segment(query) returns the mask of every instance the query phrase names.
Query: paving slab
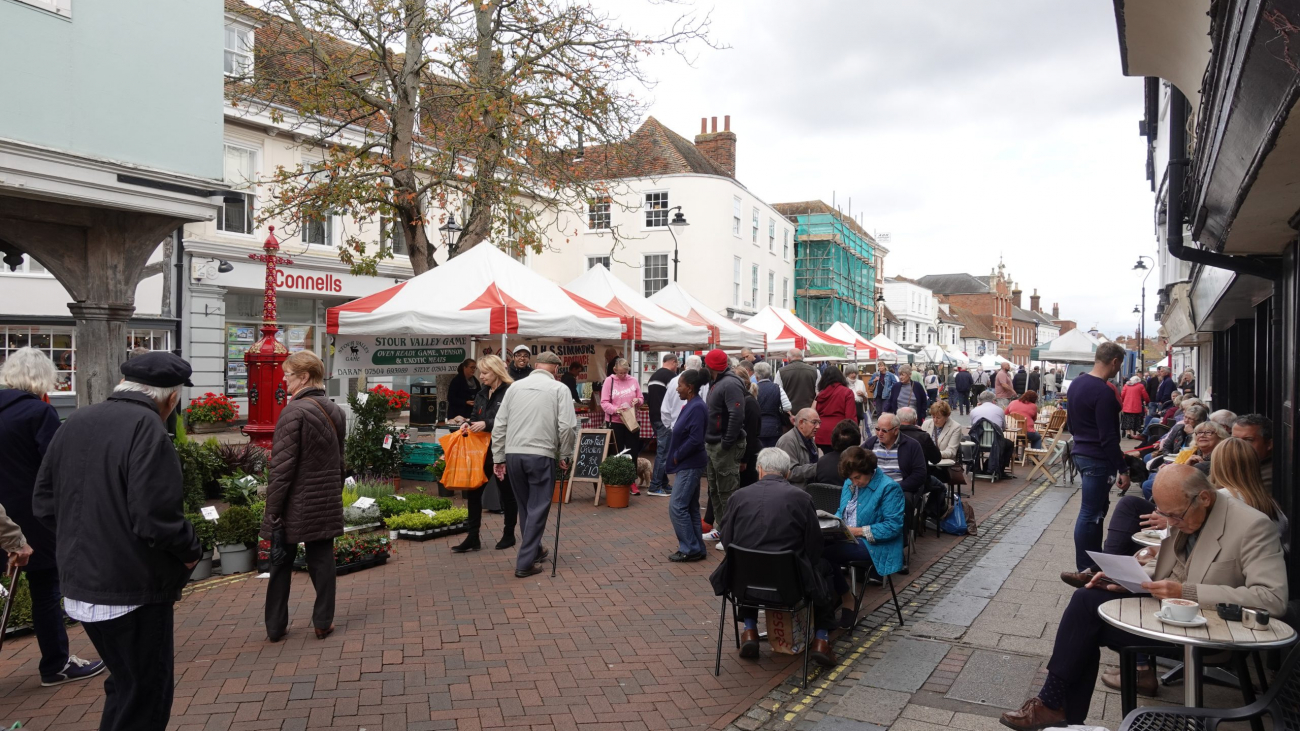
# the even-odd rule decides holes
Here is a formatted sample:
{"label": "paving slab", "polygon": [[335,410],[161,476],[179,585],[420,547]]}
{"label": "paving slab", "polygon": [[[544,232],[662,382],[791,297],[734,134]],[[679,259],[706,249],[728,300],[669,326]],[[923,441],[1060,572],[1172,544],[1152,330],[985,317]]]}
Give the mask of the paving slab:
{"label": "paving slab", "polygon": [[932,622],[969,627],[974,620],[978,617],[990,600],[987,598],[951,593],[940,601],[927,616],[928,620]]}
{"label": "paving slab", "polygon": [[836,716],[825,716],[812,727],[812,731],[886,731],[885,727],[870,723]]}
{"label": "paving slab", "polygon": [[1034,691],[1033,685],[1039,669],[1043,663],[1044,658],[984,650],[976,650],[969,658],[947,694],[946,698],[1009,709],[1019,708]]}
{"label": "paving slab", "polygon": [[909,633],[913,636],[940,639],[958,639],[968,630],[966,626],[930,621],[921,621],[911,627]]}
{"label": "paving slab", "polygon": [[950,650],[951,644],[903,638],[898,640],[886,651],[885,656],[868,670],[860,684],[872,687],[913,693],[918,691]]}
{"label": "paving slab", "polygon": [[994,567],[1012,569],[1021,561],[1031,548],[1032,544],[998,543],[975,565],[982,567]]}
{"label": "paving slab", "polygon": [[1011,567],[999,567],[977,566],[966,573],[953,589],[953,593],[971,596],[990,598],[997,594],[1003,583],[1011,574]]}
{"label": "paving slab", "polygon": [[868,687],[863,685],[858,685],[847,692],[833,710],[834,715],[889,727],[908,703],[911,697],[909,693]]}

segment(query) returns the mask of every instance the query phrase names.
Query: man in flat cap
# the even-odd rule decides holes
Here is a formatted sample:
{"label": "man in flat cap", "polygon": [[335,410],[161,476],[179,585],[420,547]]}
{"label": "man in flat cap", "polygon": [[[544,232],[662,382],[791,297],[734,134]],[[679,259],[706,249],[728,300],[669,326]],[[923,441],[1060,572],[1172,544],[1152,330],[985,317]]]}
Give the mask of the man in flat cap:
{"label": "man in flat cap", "polygon": [[100,730],[165,731],[170,713],[174,691],[173,606],[202,552],[192,526],[184,517],[181,465],[163,422],[180,400],[180,386],[189,384],[190,364],[169,352],[154,352],[129,359],[121,368],[124,378],[105,402],[76,410],[55,434],[38,473],[33,498],[33,514],[55,532],[57,561],[67,614],[80,621],[112,675],[104,682],[105,698]]}
{"label": "man in flat cap", "polygon": [[578,424],[570,391],[555,376],[563,362],[554,352],[544,351],[535,358],[536,367],[526,378],[514,382],[506,392],[496,416],[491,441],[495,474],[500,481],[509,472],[509,482],[516,495],[521,539],[516,561],[516,577],[523,578],[539,573],[547,554],[541,543],[547,520],[555,479],[556,456],[563,471],[574,450]]}

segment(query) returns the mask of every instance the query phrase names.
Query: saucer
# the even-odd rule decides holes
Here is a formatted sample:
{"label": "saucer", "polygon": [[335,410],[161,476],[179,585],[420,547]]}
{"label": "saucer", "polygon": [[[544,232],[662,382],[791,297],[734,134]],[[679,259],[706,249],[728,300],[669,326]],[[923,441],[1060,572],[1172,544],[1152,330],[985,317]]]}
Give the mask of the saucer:
{"label": "saucer", "polygon": [[1191,628],[1203,626],[1208,623],[1208,619],[1202,615],[1198,615],[1194,620],[1186,622],[1168,618],[1158,611],[1153,614],[1160,622],[1178,627]]}
{"label": "saucer", "polygon": [[1149,539],[1163,540],[1164,538],[1161,531],[1151,530],[1144,530],[1139,533]]}

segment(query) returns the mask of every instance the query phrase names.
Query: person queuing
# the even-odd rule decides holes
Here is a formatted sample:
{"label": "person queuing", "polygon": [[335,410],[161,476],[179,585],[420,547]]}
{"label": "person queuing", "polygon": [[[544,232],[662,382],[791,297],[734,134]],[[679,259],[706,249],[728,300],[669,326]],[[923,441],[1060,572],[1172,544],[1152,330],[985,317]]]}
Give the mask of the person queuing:
{"label": "person queuing", "polygon": [[815,409],[820,418],[821,424],[813,438],[817,447],[824,451],[830,451],[833,431],[836,425],[846,419],[857,421],[857,412],[854,395],[845,376],[835,366],[828,366],[822,374],[815,400]]}
{"label": "person queuing", "polygon": [[1120,447],[1119,416],[1120,403],[1109,381],[1120,371],[1125,354],[1124,348],[1112,342],[1098,345],[1092,370],[1075,378],[1070,385],[1067,429],[1073,436],[1073,458],[1081,476],[1081,505],[1074,529],[1076,567],[1080,572],[1094,564],[1087,554],[1088,550],[1100,552],[1102,547],[1103,522],[1109,508],[1110,487],[1115,486],[1122,492],[1127,490],[1129,483],[1128,467]]}
{"label": "person queuing", "polygon": [[874,410],[874,416],[878,418],[884,412],[886,404],[898,382],[898,378],[888,370],[884,361],[879,361],[876,365],[876,369],[868,381],[868,387],[872,395]]}
{"label": "person queuing", "polygon": [[1144,416],[1149,398],[1146,389],[1139,376],[1133,375],[1123,389],[1121,393],[1122,411],[1122,420],[1121,429],[1128,439],[1138,439],[1143,428]]}
{"label": "person queuing", "polygon": [[757,399],[759,404],[761,421],[760,428],[760,444],[765,448],[775,446],[783,431],[783,423],[788,424],[789,415],[792,405],[783,388],[772,381],[772,370],[769,363],[759,362],[754,365],[758,390]]}
{"label": "person queuing", "polygon": [[[601,407],[606,417],[606,428],[612,430],[616,449],[625,450],[635,463],[641,452],[641,441],[639,430],[630,428],[624,423],[622,412],[630,412],[635,419],[635,411],[643,402],[641,388],[637,379],[630,374],[630,365],[625,358],[619,357],[613,362],[613,374],[603,382],[601,395]],[[640,495],[637,483],[633,482],[631,489],[631,495]]]}
{"label": "person queuing", "polygon": [[812,406],[817,392],[817,384],[821,375],[818,369],[804,362],[804,354],[802,350],[791,350],[787,353],[790,362],[778,371],[775,383],[783,388],[790,398],[792,411],[797,412]]}
{"label": "person queuing", "polygon": [[745,400],[748,390],[748,381],[742,381],[730,367],[727,355],[721,349],[713,349],[705,357],[704,362],[712,380],[707,399],[708,419],[705,438],[708,461],[706,472],[710,500],[716,520],[725,523],[728,501],[739,487],[740,469],[747,445],[744,432]]}
{"label": "person queuing", "polygon": [[775,447],[785,452],[790,459],[790,470],[787,479],[794,484],[805,485],[812,481],[816,474],[816,466],[820,457],[820,452],[815,442],[815,435],[820,429],[823,422],[815,409],[809,408],[796,413],[793,419],[794,428],[779,438]]}
{"label": "person queuing", "polygon": [[[469,418],[460,427],[462,433],[492,433],[500,406],[510,386],[513,382],[503,361],[495,356],[487,355],[478,363],[477,380],[482,384]],[[504,521],[501,538],[495,546],[495,550],[503,550],[516,545],[515,531],[518,517],[518,503],[508,475],[498,483]],[[469,512],[467,535],[461,543],[450,549],[456,553],[481,550],[480,532],[482,519],[483,493],[485,486],[466,491],[467,508]],[[491,477],[495,466],[490,449],[485,455],[483,470],[486,477]]]}
{"label": "person queuing", "polygon": [[475,375],[477,369],[475,360],[471,358],[463,361],[457,369],[457,374],[450,382],[447,393],[447,418],[452,419],[456,418],[467,419],[473,407],[476,395],[480,387]]}
{"label": "person queuing", "polygon": [[671,487],[668,483],[666,467],[671,445],[672,427],[664,424],[662,406],[667,392],[668,384],[678,375],[678,355],[669,352],[663,358],[661,367],[653,373],[646,387],[646,402],[652,427],[656,441],[656,451],[651,480],[646,494],[666,497],[671,495]]}
{"label": "person queuing", "polygon": [[971,399],[974,380],[971,374],[963,367],[959,366],[954,377],[954,389],[956,396],[956,402],[959,413],[963,415],[969,414],[971,407]]}
{"label": "person queuing", "polygon": [[541,545],[553,493],[557,464],[562,473],[568,469],[569,455],[573,454],[579,424],[568,389],[554,377],[563,363],[554,352],[546,351],[537,355],[534,368],[525,379],[513,383],[501,401],[492,430],[492,447],[493,471],[499,482],[508,478],[517,500],[521,542],[516,561],[515,577],[524,578],[540,573],[548,552]]}
{"label": "person queuing", "polygon": [[34,515],[56,534],[56,558],[66,614],[81,623],[110,672],[100,724],[101,731],[165,731],[174,696],[174,606],[202,552],[192,525],[184,518],[182,467],[163,423],[180,401],[180,386],[190,384],[191,365],[171,352],[158,351],[134,357],[120,367],[124,377],[105,402],[76,409],[53,436],[38,472],[32,502]]}
{"label": "person queuing", "polygon": [[[300,543],[305,544],[307,567],[316,595],[311,622],[317,639],[324,639],[334,631],[336,580],[334,538],[344,534],[342,502],[346,418],[341,409],[326,397],[324,386],[324,363],[309,349],[292,353],[283,363],[283,380],[292,396],[278,418],[274,433],[264,520],[259,534],[268,539],[281,528],[290,551]],[[265,600],[265,621],[268,640],[278,643],[288,631],[288,603],[294,564],[292,560],[280,565],[272,565]]]}
{"label": "person queuing", "polygon": [[1036,431],[1036,422],[1038,411],[1038,393],[1031,389],[1026,391],[1019,397],[1010,403],[1006,409],[1007,414],[1018,414],[1024,417],[1025,429],[1025,435],[1031,448],[1038,449],[1042,446],[1042,435]]}
{"label": "person queuing", "polygon": [[925,413],[928,409],[928,399],[922,385],[912,380],[912,367],[907,364],[903,364],[898,367],[898,382],[890,395],[884,408],[885,413],[897,413],[900,408],[909,407],[916,409],[918,413]]}
{"label": "person queuing", "polygon": [[44,352],[28,346],[11,352],[0,370],[0,462],[6,466],[0,473],[0,512],[8,519],[0,519],[0,544],[14,563],[25,568],[32,605],[32,623],[41,655],[38,667],[42,685],[52,686],[92,677],[106,669],[103,661],[82,659],[70,654],[66,629],[63,618],[54,533],[35,517],[32,510],[33,490],[41,461],[60,424],[56,410],[43,397],[56,389],[57,373],[55,365]]}
{"label": "person queuing", "polygon": [[1013,377],[1011,373],[1011,363],[1003,362],[995,375],[993,386],[998,405],[1005,409],[1011,401],[1018,397],[1018,393],[1015,387]]}
{"label": "person queuing", "polygon": [[[816,509],[809,493],[787,481],[790,468],[789,457],[781,449],[769,448],[761,451],[756,459],[761,480],[732,496],[722,520],[722,543],[765,552],[795,552],[800,568],[799,574],[813,597],[815,635],[809,650],[811,660],[825,667],[833,667],[838,661],[830,645],[829,632],[836,627],[835,610],[840,600],[829,577],[832,567],[823,559],[823,541]],[[759,654],[759,637],[757,629],[757,610],[742,608],[739,613],[745,626],[740,638],[740,658],[755,659]],[[709,578],[716,595],[724,595],[729,587],[730,560],[725,558]]]}
{"label": "person queuing", "polygon": [[533,366],[529,364],[532,357],[531,349],[526,345],[520,344],[513,349],[510,363],[508,369],[508,374],[513,381],[518,381],[527,377],[533,369]]}
{"label": "person queuing", "polygon": [[700,387],[707,381],[707,375],[696,369],[688,369],[676,378],[676,392],[683,406],[672,427],[670,456],[667,461],[667,472],[676,476],[668,511],[678,543],[678,550],[669,556],[669,560],[675,562],[690,562],[702,560],[706,557],[706,548],[700,531],[701,521],[699,502],[700,484],[707,465],[705,438],[708,416],[708,408],[699,396]]}
{"label": "person queuing", "polygon": [[[1275,527],[1267,516],[1241,501],[1221,498],[1201,472],[1187,465],[1172,465],[1161,471],[1154,492],[1156,514],[1163,517],[1171,531],[1157,557],[1151,580],[1141,586],[1157,599],[1188,599],[1208,613],[1221,603],[1261,608],[1276,616],[1285,611],[1288,594],[1285,558]],[[1100,588],[1104,574],[1097,573],[1084,588],[1075,590],[1061,619],[1047,667],[1048,675],[1039,693],[1024,703],[1020,709],[1002,714],[1001,723],[1015,730],[1034,731],[1053,726],[1083,723],[1088,714],[1100,662],[1100,647],[1154,646],[1153,640],[1139,638],[1105,622],[1098,614],[1100,605],[1117,597],[1115,591]],[[1077,379],[1071,386],[1071,418],[1078,407],[1074,402]],[[1148,667],[1148,678],[1138,677],[1139,684],[1153,680],[1154,670]],[[1113,343],[1102,343],[1099,351]]]}

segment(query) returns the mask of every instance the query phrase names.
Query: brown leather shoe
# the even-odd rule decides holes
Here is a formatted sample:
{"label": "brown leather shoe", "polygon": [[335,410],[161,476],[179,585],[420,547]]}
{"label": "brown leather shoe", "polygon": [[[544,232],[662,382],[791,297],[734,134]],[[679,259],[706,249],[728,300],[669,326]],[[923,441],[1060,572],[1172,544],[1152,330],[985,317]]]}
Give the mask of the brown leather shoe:
{"label": "brown leather shoe", "polygon": [[833,667],[839,662],[828,641],[814,638],[810,650],[810,657],[812,661],[824,667]]}
{"label": "brown leather shoe", "polygon": [[1019,710],[1006,712],[1001,715],[1000,722],[1005,726],[1018,731],[1038,731],[1045,728],[1065,725],[1065,715],[1063,710],[1054,710],[1045,706],[1039,698],[1033,697],[1026,701]]}
{"label": "brown leather shoe", "polygon": [[746,629],[741,632],[741,643],[739,653],[740,657],[746,659],[755,659],[759,657],[759,634],[757,630],[750,630]]}
{"label": "brown leather shoe", "polygon": [[1067,572],[1060,572],[1060,579],[1065,583],[1076,588],[1084,588],[1091,579],[1093,575],[1092,571],[1076,572]]}
{"label": "brown leather shoe", "polygon": [[322,640],[328,637],[336,629],[332,623],[328,628],[323,629],[319,628],[314,628],[315,635],[317,639]]}
{"label": "brown leather shoe", "polygon": [[[1158,694],[1159,681],[1154,667],[1149,666],[1145,668],[1138,668],[1136,675],[1136,690],[1139,695],[1155,698]],[[1118,668],[1105,670],[1102,675],[1102,681],[1107,687],[1117,690],[1121,690],[1121,674]]]}

